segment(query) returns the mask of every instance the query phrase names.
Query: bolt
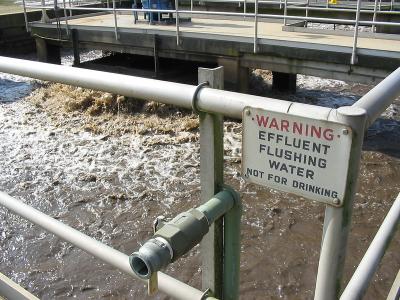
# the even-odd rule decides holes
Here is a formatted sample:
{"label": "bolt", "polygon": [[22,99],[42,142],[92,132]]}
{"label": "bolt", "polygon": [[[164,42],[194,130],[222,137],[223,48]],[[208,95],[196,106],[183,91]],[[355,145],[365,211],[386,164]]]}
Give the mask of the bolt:
{"label": "bolt", "polygon": [[251,113],[249,109],[246,109],[245,112],[246,115],[249,116],[250,116]]}
{"label": "bolt", "polygon": [[348,135],[349,132],[348,129],[343,129],[342,132],[343,135]]}
{"label": "bolt", "polygon": [[333,202],[335,205],[340,205],[341,201],[339,200],[341,199],[335,198],[334,197]]}

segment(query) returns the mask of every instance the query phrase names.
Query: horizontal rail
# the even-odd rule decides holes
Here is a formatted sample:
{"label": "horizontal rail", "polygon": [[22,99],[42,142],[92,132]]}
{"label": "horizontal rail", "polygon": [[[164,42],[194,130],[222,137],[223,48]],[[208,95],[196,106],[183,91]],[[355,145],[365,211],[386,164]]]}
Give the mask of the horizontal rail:
{"label": "horizontal rail", "polygon": [[366,110],[368,117],[367,122],[367,127],[373,123],[385,110],[396,98],[400,96],[400,67],[399,67],[371,90],[356,102],[353,106],[362,108]]}
{"label": "horizontal rail", "polygon": [[365,292],[368,287],[369,283],[378,267],[379,264],[400,222],[400,193],[397,197],[374,238],[351,279],[340,298],[340,300],[347,300],[362,299]]}
{"label": "horizontal rail", "polygon": [[[131,268],[129,262],[129,256],[106,245],[57,220],[56,220],[28,205],[0,191],[0,205],[5,207],[15,213],[59,237],[64,240],[69,242],[88,253],[117,268],[130,276],[140,280],[135,274]],[[204,293],[159,271],[158,276],[158,284],[159,290],[177,299],[186,300],[190,299],[197,300],[205,299],[203,297]]]}
{"label": "horizontal rail", "polygon": [[[0,72],[8,73],[35,78],[42,80],[56,82],[113,93],[135,98],[146,100],[152,100],[185,108],[192,109],[192,99],[197,87],[192,85],[183,84],[118,74],[60,65],[50,64],[5,57],[0,57]],[[198,108],[202,111],[212,112],[238,119],[242,119],[242,112],[245,106],[250,106],[259,107],[264,104],[267,103],[269,109],[283,112],[287,112],[293,103],[288,101],[249,95],[203,87],[197,94],[197,102]],[[332,109],[297,103],[297,105],[304,107],[304,112],[310,111],[309,106],[316,108],[312,111],[320,111],[326,115]]]}
{"label": "horizontal rail", "polygon": [[[119,12],[151,12],[174,13],[178,12],[179,14],[198,15],[222,16],[241,17],[255,17],[255,13],[246,13],[226,12],[208,11],[172,10],[150,9],[138,9],[118,8],[114,11]],[[324,23],[334,23],[350,25],[355,25],[356,21],[354,20],[331,18],[297,16],[266,14],[257,14],[257,18],[275,19],[300,20],[317,22]],[[394,26],[400,26],[400,23],[395,22],[373,21],[364,21],[360,20],[358,25],[363,25],[367,26],[371,25]],[[66,7],[70,10],[91,11],[101,11],[113,13],[114,10],[112,8],[98,8],[76,7]],[[55,9],[51,6],[42,6],[40,7],[36,7],[34,8],[49,9]]]}
{"label": "horizontal rail", "polygon": [[1,297],[6,297],[6,299],[31,300],[39,300],[37,297],[27,291],[19,285],[4,275],[4,274],[0,273],[0,299],[4,299]]}

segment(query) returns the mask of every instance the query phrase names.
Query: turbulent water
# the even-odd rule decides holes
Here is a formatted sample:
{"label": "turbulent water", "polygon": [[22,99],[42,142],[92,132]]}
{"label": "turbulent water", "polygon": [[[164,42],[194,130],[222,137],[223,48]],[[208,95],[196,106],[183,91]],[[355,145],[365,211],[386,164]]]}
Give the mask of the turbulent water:
{"label": "turbulent water", "polygon": [[[199,146],[197,142],[174,142],[174,135],[169,134],[108,136],[77,130],[75,120],[67,117],[56,125],[48,111],[28,101],[15,101],[27,95],[36,85],[28,79],[0,74],[0,189],[59,220],[127,254],[137,249],[151,235],[153,219],[160,214],[170,217],[199,203]],[[292,195],[245,183],[240,174],[241,124],[226,121],[225,134],[225,181],[241,192],[243,202],[241,278],[240,292],[242,299],[311,299],[313,294],[322,230],[324,206]],[[45,299],[65,299],[73,297],[79,299],[146,299],[144,285],[61,240],[12,214],[4,209],[0,209],[0,272],[4,273],[39,297]],[[360,173],[360,185],[355,205],[353,223],[345,272],[346,280],[351,275],[400,189],[399,138],[398,102],[396,101],[367,133]],[[343,82],[306,76],[298,76],[299,91],[294,95],[275,95],[287,99],[334,107],[352,104],[370,88]],[[400,239],[398,234],[388,250],[382,265],[374,279],[366,299],[381,299],[385,298],[400,264]],[[167,273],[199,288],[201,275],[199,250],[197,246],[192,252],[166,269]],[[198,132],[188,132],[194,139],[198,138]],[[160,294],[155,299],[169,298]]]}

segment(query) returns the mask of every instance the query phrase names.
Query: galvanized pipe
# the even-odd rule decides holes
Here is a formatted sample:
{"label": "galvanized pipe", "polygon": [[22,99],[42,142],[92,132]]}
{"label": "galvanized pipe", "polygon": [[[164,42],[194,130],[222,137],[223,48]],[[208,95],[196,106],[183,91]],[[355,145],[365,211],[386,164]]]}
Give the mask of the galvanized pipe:
{"label": "galvanized pipe", "polygon": [[[24,218],[63,239],[73,244],[88,253],[117,268],[130,276],[139,279],[132,270],[129,263],[129,256],[110,247],[53,218],[14,198],[0,191],[0,205],[5,207]],[[202,292],[179,281],[159,271],[158,276],[159,290],[177,299],[185,300],[190,299],[198,300],[203,299],[203,292]]]}
{"label": "galvanized pipe", "polygon": [[347,247],[347,243],[350,230],[351,221],[354,197],[357,189],[358,178],[361,153],[365,127],[366,111],[358,107],[341,107],[329,115],[329,120],[345,124],[352,128],[352,143],[346,185],[346,190],[343,201],[343,206],[339,208],[327,205],[325,210],[325,214],[322,241],[314,299],[317,300],[337,300],[340,294],[340,288]]}
{"label": "galvanized pipe", "polygon": [[287,0],[285,0],[284,3],[284,17],[283,22],[285,27],[287,24],[287,7],[288,5]]}
{"label": "galvanized pipe", "polygon": [[[279,19],[296,20],[302,20],[318,22],[324,22],[345,24],[354,25],[356,20],[325,18],[312,17],[298,16],[291,16],[263,14],[258,14],[259,18]],[[179,13],[186,14],[210,15],[217,16],[230,16],[249,17],[253,17],[256,15],[253,13],[246,13],[224,12],[202,11],[192,11],[180,10]],[[172,13],[176,13],[176,10],[168,10],[146,9],[131,9],[119,8],[114,10],[117,12],[157,12]],[[392,22],[382,22],[364,21],[360,20],[358,25],[370,25],[395,26],[393,27],[400,26],[400,23]],[[76,7],[72,10],[91,11],[98,11],[113,12],[113,9],[101,8]],[[34,6],[27,6],[27,8],[34,8],[53,9],[53,7],[41,6],[40,7]],[[310,6],[310,10],[312,9]]]}
{"label": "galvanized pipe", "polygon": [[67,36],[69,36],[69,32],[68,17],[66,8],[66,4],[65,0],[63,0],[63,5],[64,15],[66,27],[67,32]]}
{"label": "galvanized pipe", "polygon": [[24,19],[25,23],[26,32],[29,32],[28,23],[27,13],[26,9],[26,5],[25,0],[22,0],[23,6]]}
{"label": "galvanized pipe", "polygon": [[254,25],[254,41],[253,52],[256,53],[257,53],[258,43],[258,0],[255,0],[255,8]]}
{"label": "galvanized pipe", "polygon": [[[377,12],[378,0],[375,0],[374,7],[374,9],[373,20],[371,21],[375,22],[376,20]],[[376,32],[376,25],[374,25],[376,24],[372,25],[372,32]]]}
{"label": "galvanized pipe", "polygon": [[399,67],[382,81],[366,94],[355,103],[352,105],[355,107],[359,107],[365,109],[367,112],[367,126],[371,125],[385,110],[396,98],[400,96],[400,67]]}
{"label": "galvanized pipe", "polygon": [[358,34],[358,30],[360,15],[361,4],[361,0],[357,0],[357,7],[355,25],[354,30],[353,45],[351,59],[350,64],[353,65],[357,63],[357,48]]}
{"label": "galvanized pipe", "polygon": [[179,12],[178,8],[179,4],[179,0],[175,0],[175,5],[176,21],[176,44],[179,45],[180,43],[180,39],[179,35],[180,37],[179,28]]}
{"label": "galvanized pipe", "polygon": [[369,247],[341,296],[339,300],[345,300],[362,299],[367,289],[372,278],[375,273],[384,254],[397,228],[400,223],[400,192],[397,197],[375,236]]}
{"label": "galvanized pipe", "polygon": [[113,0],[113,6],[112,11],[113,9],[114,23],[114,27],[115,39],[118,40],[118,27],[117,20],[116,9],[116,5],[115,0]]}
{"label": "galvanized pipe", "polygon": [[[113,93],[146,100],[151,99],[155,101],[191,109],[191,105],[196,86],[157,80],[131,76],[98,71],[53,64],[42,63],[0,56],[0,72],[10,73],[34,78],[42,80],[56,82]],[[242,94],[233,92],[219,90],[203,87],[197,94],[197,103],[199,110],[221,114],[233,118],[241,119],[243,110],[245,106],[265,107],[269,109],[273,109],[286,112],[291,106],[291,102],[269,98]],[[320,111],[330,111],[330,109],[320,107]],[[306,110],[311,105],[302,104]]]}

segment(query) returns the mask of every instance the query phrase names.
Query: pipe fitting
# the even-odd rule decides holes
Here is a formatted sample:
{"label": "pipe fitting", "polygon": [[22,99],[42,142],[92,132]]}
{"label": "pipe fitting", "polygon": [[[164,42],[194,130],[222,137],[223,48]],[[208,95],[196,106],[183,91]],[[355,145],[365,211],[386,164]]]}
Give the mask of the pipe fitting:
{"label": "pipe fitting", "polygon": [[156,231],[153,237],[146,242],[138,251],[133,253],[129,259],[132,270],[141,278],[145,279],[149,279],[153,273],[165,268],[168,264],[176,260],[186,253],[192,248],[200,242],[203,237],[209,230],[209,224],[205,215],[196,209],[192,209],[180,214]]}
{"label": "pipe fitting", "polygon": [[141,248],[129,257],[130,265],[135,274],[143,279],[149,279],[156,272],[161,270],[171,263],[177,260],[200,242],[204,236],[208,233],[210,225],[216,220],[221,217],[233,207],[235,202],[235,194],[231,191],[226,189],[217,194],[207,202],[197,208],[189,210],[178,215],[173,219],[165,224],[155,232],[152,238],[145,242]]}

